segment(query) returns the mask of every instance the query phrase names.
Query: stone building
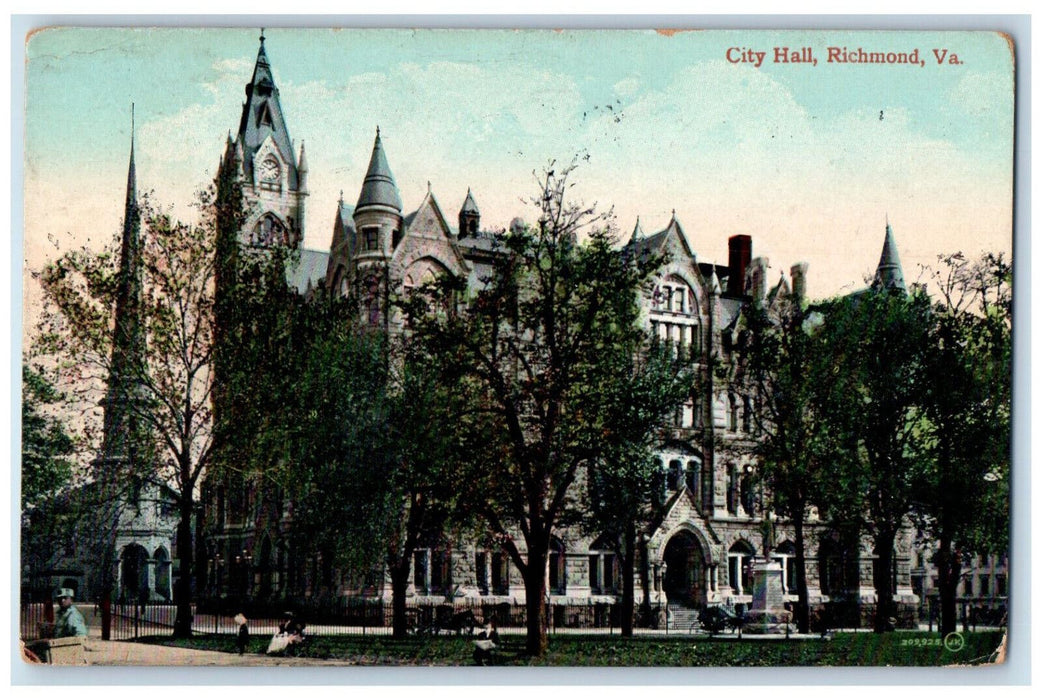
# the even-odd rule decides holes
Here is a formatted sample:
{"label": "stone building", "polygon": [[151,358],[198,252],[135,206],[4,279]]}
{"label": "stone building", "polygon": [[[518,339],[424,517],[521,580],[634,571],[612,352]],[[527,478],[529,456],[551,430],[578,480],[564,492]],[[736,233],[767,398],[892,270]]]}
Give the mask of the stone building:
{"label": "stone building", "polygon": [[[647,235],[638,220],[627,245],[634,250],[669,254],[669,263],[659,272],[652,292],[642,301],[649,330],[690,351],[700,375],[690,399],[677,413],[660,446],[660,518],[644,535],[640,576],[653,605],[692,608],[709,603],[741,604],[751,601],[750,559],[763,555],[763,498],[757,476],[755,397],[736,374],[740,314],[749,304],[780,305],[805,294],[807,266],[799,262],[773,286],[768,283],[768,260],[754,256],[751,236],[737,234],[729,239],[726,266],[704,261],[693,249],[676,214],[660,230]],[[226,147],[240,165],[249,212],[239,243],[262,247],[278,240],[299,250],[299,262],[290,272],[291,283],[303,294],[320,283],[342,293],[361,283],[369,285],[365,315],[394,332],[395,319],[386,312],[386,295],[392,282],[407,290],[442,274],[460,275],[478,287],[495,257],[495,233],[482,229],[478,194],[467,190],[455,215],[448,215],[431,189],[411,211],[404,206],[377,128],[368,168],[353,206],[340,196],[328,252],[301,248],[308,173],[303,143],[296,155],[262,38],[237,133]],[[303,561],[290,549],[291,506],[278,495],[224,482],[206,484],[207,580],[204,592],[258,599],[366,597],[390,601],[390,581],[371,580],[365,586],[317,561]],[[449,601],[479,604],[522,603],[526,594],[519,574],[505,553],[464,542],[442,542],[417,552],[408,594],[411,604],[435,604]],[[610,542],[566,528],[555,536],[547,572],[551,604],[558,608],[615,602],[623,589],[617,559]],[[839,599],[873,602],[873,558],[866,544],[846,546],[824,527],[812,522],[808,546],[808,582],[812,606]],[[784,523],[776,523],[773,547],[765,555],[782,563],[785,591],[795,600],[793,536]],[[895,575],[898,601],[915,610],[910,577],[911,538],[900,538]],[[893,238],[888,226],[879,270],[889,280],[902,277]],[[638,604],[644,597],[644,585],[635,586]],[[711,373],[711,357],[721,361],[719,370]]]}

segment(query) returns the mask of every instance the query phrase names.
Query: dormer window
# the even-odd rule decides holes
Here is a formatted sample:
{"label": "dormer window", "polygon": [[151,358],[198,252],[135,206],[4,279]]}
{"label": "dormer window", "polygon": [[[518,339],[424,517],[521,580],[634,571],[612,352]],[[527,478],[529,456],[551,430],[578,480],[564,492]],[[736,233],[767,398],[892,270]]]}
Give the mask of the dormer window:
{"label": "dormer window", "polygon": [[273,127],[273,119],[269,105],[265,102],[261,106],[258,112],[257,122],[259,126],[264,126]]}

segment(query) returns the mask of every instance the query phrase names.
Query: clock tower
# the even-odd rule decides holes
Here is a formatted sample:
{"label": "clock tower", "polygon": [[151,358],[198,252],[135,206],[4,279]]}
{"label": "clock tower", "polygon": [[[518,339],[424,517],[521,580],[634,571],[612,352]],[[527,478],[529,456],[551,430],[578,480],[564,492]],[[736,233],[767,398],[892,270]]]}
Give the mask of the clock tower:
{"label": "clock tower", "polygon": [[265,37],[262,29],[259,49],[252,78],[245,86],[245,99],[237,135],[233,142],[229,135],[225,162],[233,155],[239,167],[246,209],[246,220],[240,235],[240,245],[267,248],[280,245],[299,250],[304,230],[305,202],[307,195],[307,165],[303,142],[296,153],[286,124],[265,46]]}

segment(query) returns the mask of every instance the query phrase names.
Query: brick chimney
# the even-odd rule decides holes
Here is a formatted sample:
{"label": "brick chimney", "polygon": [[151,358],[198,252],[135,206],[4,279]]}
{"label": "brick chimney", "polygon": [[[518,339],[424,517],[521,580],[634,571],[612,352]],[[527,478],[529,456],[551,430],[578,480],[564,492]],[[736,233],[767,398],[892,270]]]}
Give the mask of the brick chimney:
{"label": "brick chimney", "polygon": [[727,296],[741,296],[745,294],[745,283],[747,271],[751,258],[752,245],[751,236],[743,234],[730,236],[728,241],[729,251],[729,257],[728,264],[729,270],[727,292]]}

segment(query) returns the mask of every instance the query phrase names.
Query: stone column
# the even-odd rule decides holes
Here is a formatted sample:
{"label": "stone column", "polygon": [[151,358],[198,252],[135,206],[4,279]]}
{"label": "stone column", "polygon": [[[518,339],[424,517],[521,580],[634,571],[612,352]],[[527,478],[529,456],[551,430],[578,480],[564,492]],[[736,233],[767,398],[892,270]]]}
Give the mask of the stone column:
{"label": "stone column", "polygon": [[146,567],[147,575],[147,581],[148,599],[151,599],[152,595],[155,590],[156,584],[156,570],[157,560],[150,557],[147,561]]}

